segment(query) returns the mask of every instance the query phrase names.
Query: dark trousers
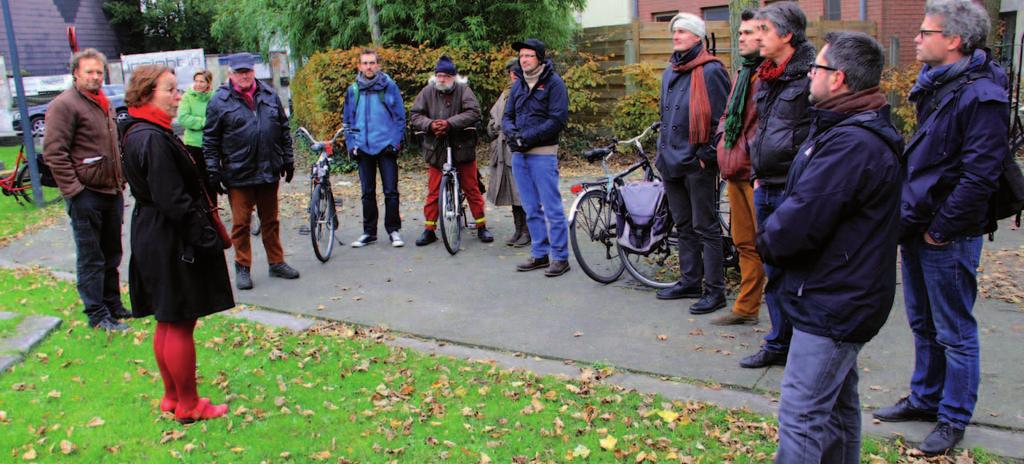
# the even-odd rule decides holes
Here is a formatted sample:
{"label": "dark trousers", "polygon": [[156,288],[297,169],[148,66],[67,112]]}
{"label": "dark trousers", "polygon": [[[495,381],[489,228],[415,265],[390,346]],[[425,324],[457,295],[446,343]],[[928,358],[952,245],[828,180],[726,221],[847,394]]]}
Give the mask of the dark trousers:
{"label": "dark trousers", "polygon": [[386,232],[390,233],[401,229],[401,219],[399,209],[398,174],[397,154],[385,152],[375,155],[369,155],[359,150],[358,159],[358,169],[361,186],[361,197],[363,213],[363,233],[372,236],[376,236],[379,213],[376,195],[376,174],[379,169],[384,194],[385,212],[384,224]]}
{"label": "dark trousers", "polygon": [[704,285],[704,293],[716,296],[724,295],[723,243],[721,228],[717,216],[717,197],[718,169],[710,167],[695,171],[677,179],[666,179],[664,183],[669,207],[678,233],[679,260],[680,266],[680,282],[687,287],[699,287],[703,279]]}
{"label": "dark trousers", "polygon": [[[793,330],[792,325],[783,310],[783,300],[776,289],[777,282],[773,286],[773,280],[779,277],[779,270],[765,263],[764,267],[768,282],[764,295],[765,300],[771,321],[771,331],[764,337],[765,343],[763,348],[767,351],[784,353],[788,351]],[[754,201],[757,218],[757,229],[762,231],[768,218],[782,203],[784,199],[784,187],[762,186],[754,190]]]}
{"label": "dark trousers", "polygon": [[70,218],[77,252],[77,289],[84,305],[84,311],[91,322],[96,322],[108,316],[112,310],[122,307],[118,267],[122,258],[122,242],[121,237],[124,205],[121,193],[115,195],[99,193],[86,189],[74,197],[65,200],[67,212]]}

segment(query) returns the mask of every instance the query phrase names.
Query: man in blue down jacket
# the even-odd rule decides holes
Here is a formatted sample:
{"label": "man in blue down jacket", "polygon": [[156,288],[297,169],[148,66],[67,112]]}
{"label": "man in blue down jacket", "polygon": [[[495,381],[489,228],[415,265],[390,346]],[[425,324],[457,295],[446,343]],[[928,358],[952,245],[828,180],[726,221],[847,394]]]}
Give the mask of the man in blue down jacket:
{"label": "man in blue down jacket", "polygon": [[1009,111],[1006,75],[983,49],[990,25],[985,9],[967,0],[932,0],[926,4],[924,20],[916,40],[918,60],[924,64],[909,98],[917,105],[919,127],[906,149],[907,179],[902,192],[902,278],[907,315],[915,340],[915,367],[910,383],[911,394],[890,407],[876,411],[875,418],[885,421],[938,421],[937,425],[918,448],[927,455],[944,454],[961,440],[975,408],[980,377],[978,327],[972,312],[977,293],[976,275],[980,260],[988,201],[1002,172],[1002,162],[1008,154],[1008,129]]}
{"label": "man in blue down jacket", "polygon": [[672,287],[658,291],[657,299],[701,298],[688,309],[693,314],[705,314],[724,307],[726,302],[725,293],[721,228],[717,216],[717,189],[719,178],[716,147],[713,142],[714,126],[724,110],[730,89],[728,73],[717,58],[704,49],[705,23],[700,17],[689,13],[678,13],[670,23],[674,50],[663,76],[660,98],[661,124],[656,165],[663,178],[668,203],[678,234],[680,280]]}
{"label": "man in blue down jacket", "polygon": [[800,147],[787,176],[784,199],[759,232],[756,246],[764,260],[778,270],[769,280],[794,328],[782,383],[779,411],[779,448],[776,463],[860,463],[860,419],[857,356],[862,346],[876,335],[888,317],[895,295],[897,242],[899,233],[899,203],[902,173],[899,157],[903,140],[890,121],[890,110],[878,86],[884,61],[882,48],[871,37],[859,32],[828,33],[810,73],[811,125],[807,139]]}
{"label": "man in blue down jacket", "polygon": [[279,233],[278,200],[279,178],[284,177],[286,182],[290,182],[295,174],[288,118],[280,100],[272,89],[256,80],[254,72],[255,58],[246,52],[228,56],[229,79],[216,91],[208,105],[204,130],[203,149],[211,190],[228,193],[232,214],[231,240],[235,250],[236,288],[245,290],[253,287],[250,271],[252,260],[249,230],[254,207],[259,215],[261,235],[269,264],[269,276],[290,279],[299,278],[299,273],[285,262]]}
{"label": "man in blue down jacket", "polygon": [[513,153],[512,163],[514,178],[520,193],[521,202],[527,216],[527,224],[531,237],[531,258],[516,267],[522,272],[546,268],[545,275],[549,277],[559,276],[569,271],[568,254],[568,227],[561,200],[557,153],[560,132],[565,128],[568,117],[568,94],[564,82],[555,71],[552,61],[545,58],[546,45],[536,38],[512,44],[518,53],[520,66],[514,70],[518,78],[512,85],[502,123],[503,132]]}

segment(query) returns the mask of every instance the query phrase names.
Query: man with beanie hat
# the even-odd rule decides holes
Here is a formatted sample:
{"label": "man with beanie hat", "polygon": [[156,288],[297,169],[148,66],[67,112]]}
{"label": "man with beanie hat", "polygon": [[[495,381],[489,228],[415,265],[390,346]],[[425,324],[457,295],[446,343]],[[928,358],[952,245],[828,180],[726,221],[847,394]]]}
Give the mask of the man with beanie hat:
{"label": "man with beanie hat", "polygon": [[434,75],[414,100],[410,113],[410,120],[413,130],[424,133],[421,144],[424,158],[428,165],[428,194],[424,205],[425,229],[416,242],[417,247],[427,245],[437,240],[435,231],[438,214],[438,199],[443,167],[447,160],[447,148],[451,146],[452,160],[459,175],[459,183],[475,219],[478,238],[484,243],[493,242],[493,235],[487,230],[484,209],[484,200],[479,188],[475,146],[477,141],[475,126],[481,118],[480,106],[468,84],[468,79],[458,75],[456,66],[447,55],[442,55],[436,65]]}
{"label": "man with beanie hat", "polygon": [[545,275],[552,278],[569,272],[568,253],[568,227],[560,195],[557,152],[560,132],[565,128],[568,117],[568,94],[564,82],[554,70],[553,62],[546,59],[544,42],[532,38],[512,45],[518,53],[520,66],[515,69],[517,80],[512,85],[502,122],[503,130],[512,153],[512,166],[521,201],[527,216],[527,224],[531,238],[531,256],[526,262],[517,266],[517,270],[523,272],[546,268]]}
{"label": "man with beanie hat", "polygon": [[671,23],[674,52],[663,76],[660,100],[661,126],[655,163],[663,178],[668,204],[678,232],[680,279],[674,286],[657,292],[658,299],[700,298],[689,309],[692,314],[704,314],[725,307],[725,292],[721,228],[717,218],[717,199],[718,171],[715,146],[713,142],[714,122],[719,120],[724,110],[730,86],[728,73],[720,61],[704,49],[702,42],[705,31],[704,21],[693,14],[679,13]]}
{"label": "man with beanie hat", "polygon": [[741,21],[738,31],[738,48],[743,60],[725,110],[719,123],[717,134],[717,159],[722,179],[726,181],[730,212],[730,230],[733,242],[739,254],[741,279],[738,294],[730,312],[711,320],[712,325],[757,324],[766,279],[762,263],[755,246],[756,216],[753,200],[753,188],[750,181],[751,170],[749,146],[755,136],[757,128],[757,114],[754,96],[759,85],[756,70],[763,60],[759,53],[757,34],[757,22],[754,18],[755,12],[746,8],[741,14]]}

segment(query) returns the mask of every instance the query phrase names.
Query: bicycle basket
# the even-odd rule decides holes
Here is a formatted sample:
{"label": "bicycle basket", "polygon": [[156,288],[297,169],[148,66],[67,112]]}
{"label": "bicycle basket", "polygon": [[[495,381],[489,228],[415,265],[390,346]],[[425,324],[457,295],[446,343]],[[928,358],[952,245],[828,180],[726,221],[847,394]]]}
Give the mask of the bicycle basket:
{"label": "bicycle basket", "polygon": [[635,254],[648,255],[658,243],[665,239],[671,227],[664,188],[660,180],[650,182],[636,182],[626,184],[619,189],[617,214],[618,245]]}

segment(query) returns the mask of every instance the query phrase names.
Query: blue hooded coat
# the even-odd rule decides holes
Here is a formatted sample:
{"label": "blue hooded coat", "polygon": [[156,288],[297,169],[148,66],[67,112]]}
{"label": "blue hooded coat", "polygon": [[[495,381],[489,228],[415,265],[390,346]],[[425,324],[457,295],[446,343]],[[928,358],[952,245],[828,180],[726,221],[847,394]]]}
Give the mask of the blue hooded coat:
{"label": "blue hooded coat", "polygon": [[360,79],[348,87],[343,109],[343,120],[345,124],[345,131],[347,151],[352,152],[355,148],[366,154],[377,155],[389,148],[398,149],[403,141],[406,117],[403,101],[397,84],[386,74],[381,72],[367,82]]}

